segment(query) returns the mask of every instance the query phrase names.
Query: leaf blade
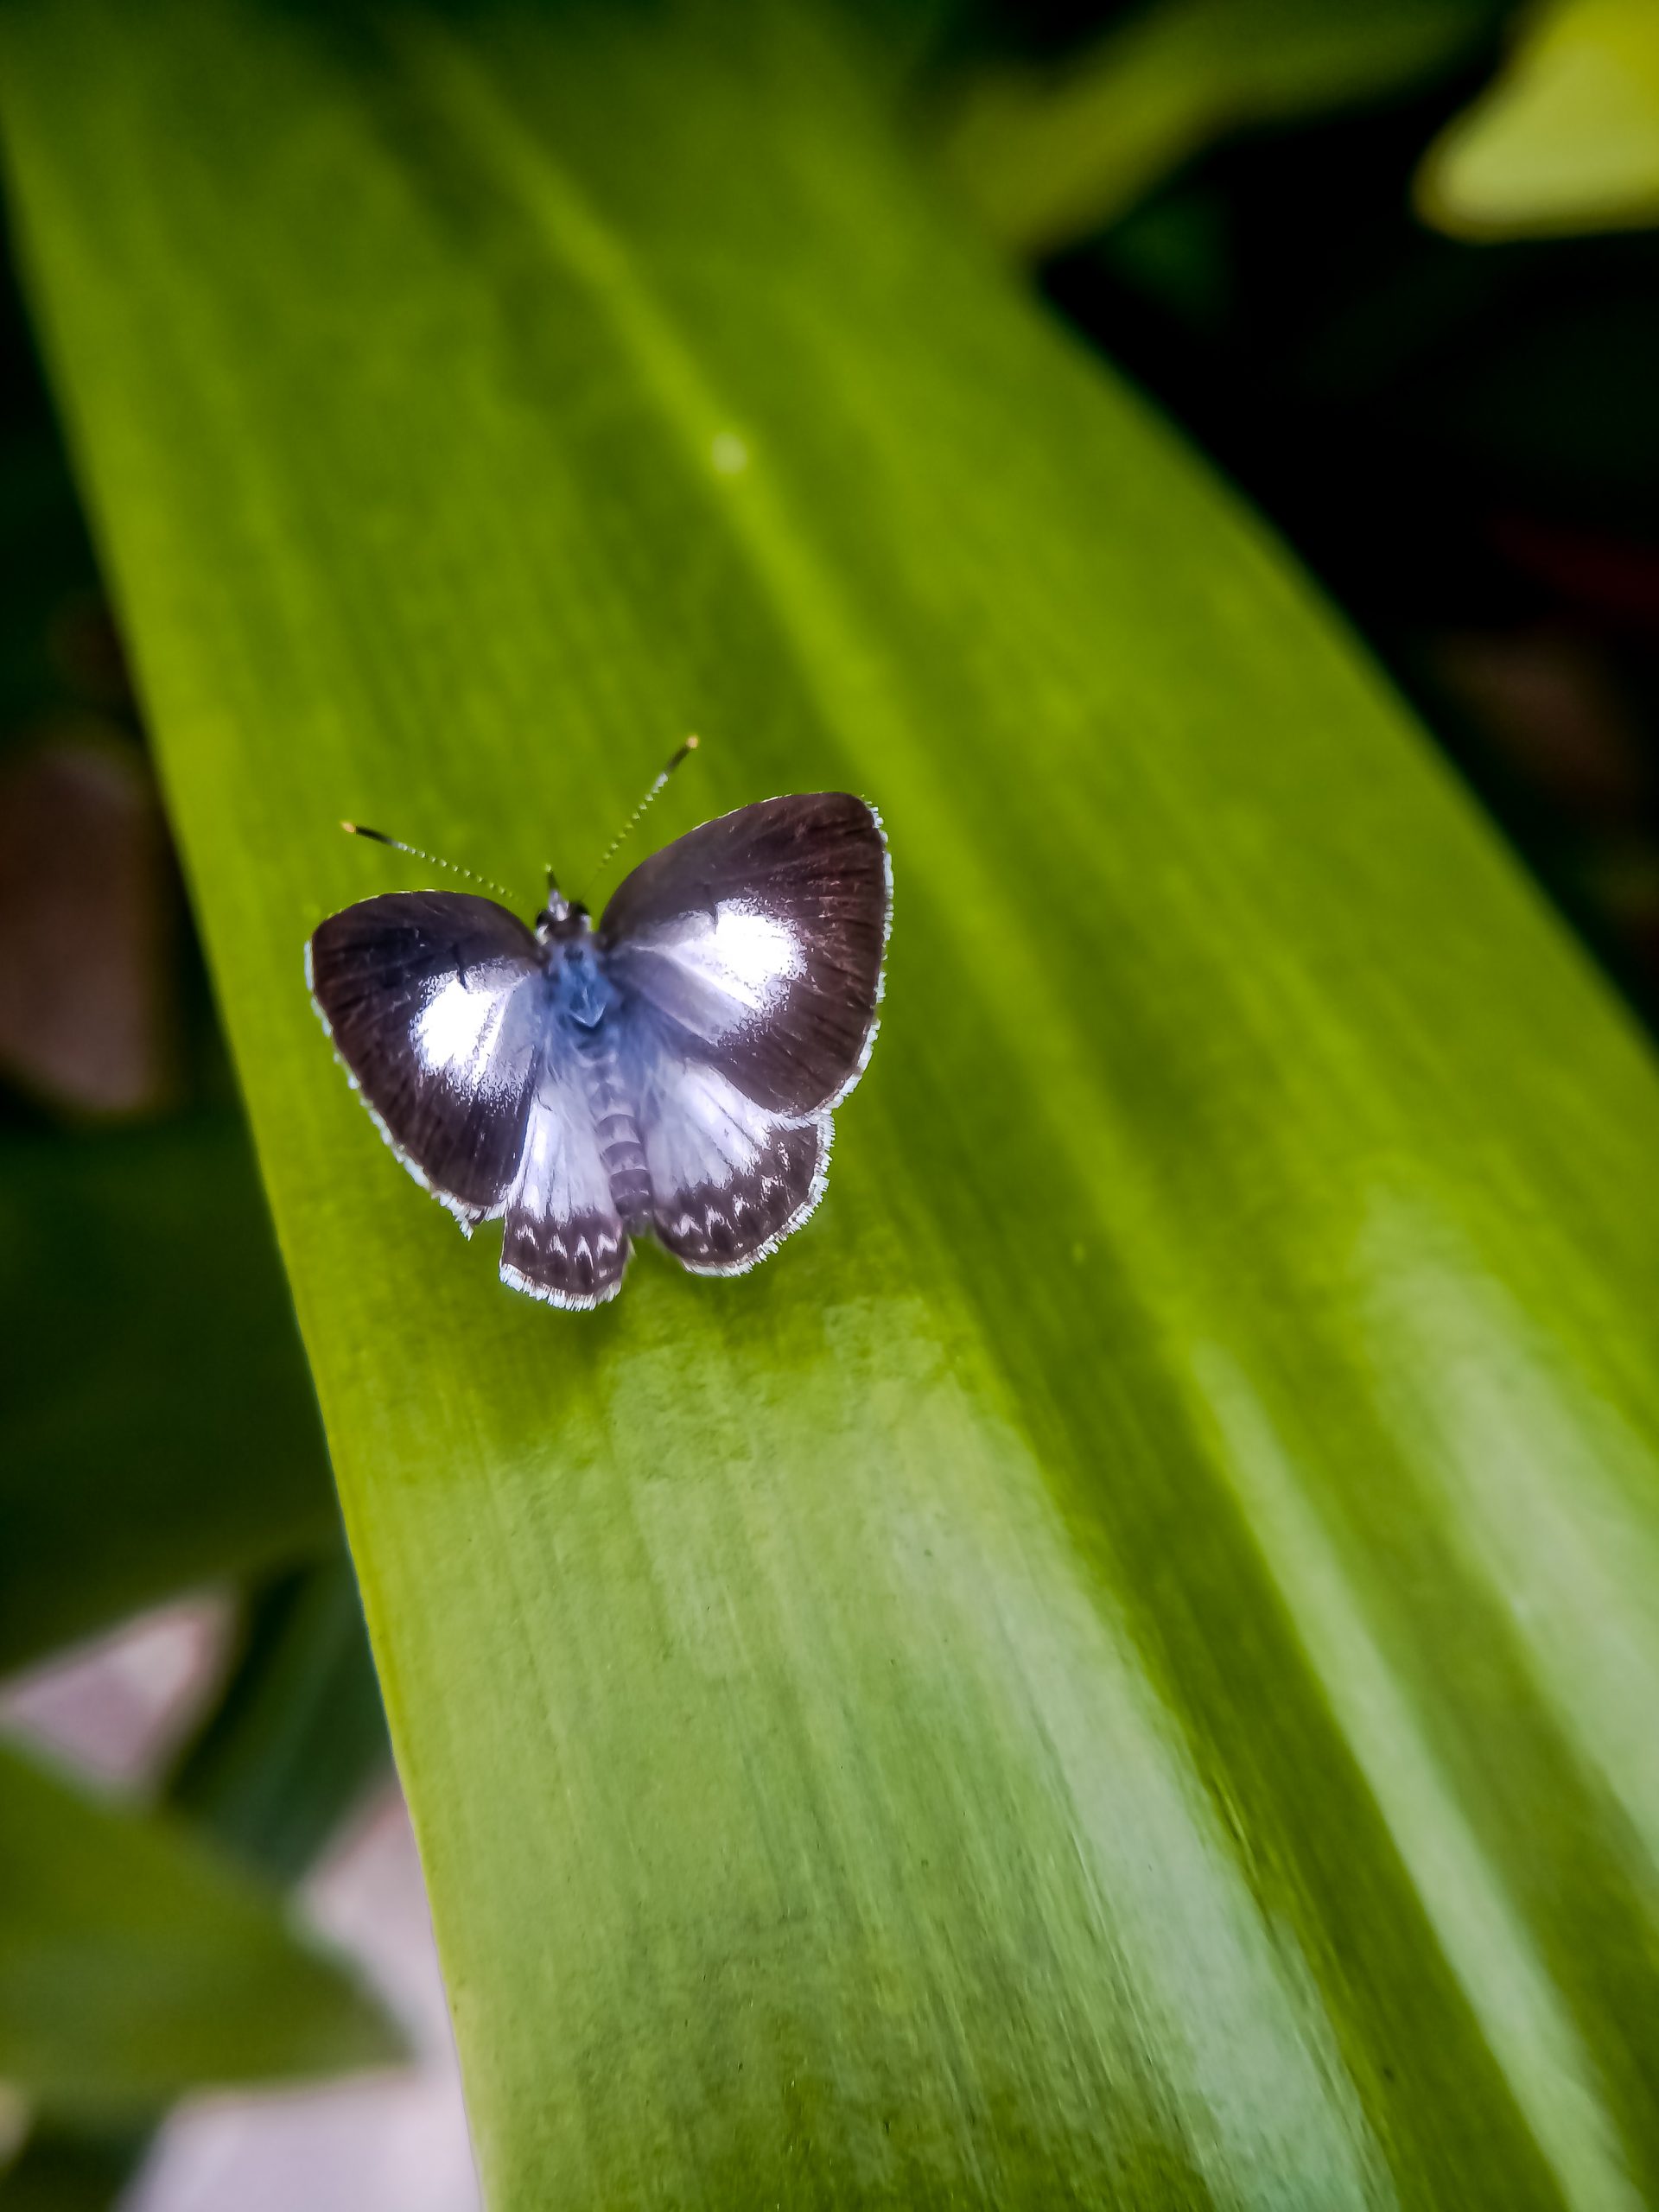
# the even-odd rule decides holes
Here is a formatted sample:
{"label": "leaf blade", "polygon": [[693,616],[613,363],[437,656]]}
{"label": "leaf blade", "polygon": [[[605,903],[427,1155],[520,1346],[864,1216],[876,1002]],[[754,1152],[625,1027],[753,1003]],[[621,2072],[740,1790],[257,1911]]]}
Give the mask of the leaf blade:
{"label": "leaf blade", "polygon": [[[48,304],[124,593],[310,1349],[425,1866],[491,2201],[751,2201],[792,2190],[879,2201],[1269,2201],[1278,2176],[1319,2204],[1611,2197],[1659,2157],[1641,2069],[1655,1990],[1607,1935],[1637,1923],[1651,1758],[1626,1725],[1654,1669],[1628,1567],[1574,1503],[1605,1395],[1634,1440],[1609,1477],[1625,1527],[1652,1529],[1654,1384],[1620,1306],[1655,1274],[1642,1166],[1656,1103],[1651,1065],[1320,608],[1143,411],[1082,365],[938,222],[829,35],[762,10],[737,52],[695,11],[626,22],[394,12],[367,45],[338,47],[288,13],[164,11],[141,34],[65,3],[10,20],[5,112]],[[329,1070],[289,979],[304,928],[372,883],[311,823],[359,812],[532,880],[548,823],[620,819],[645,765],[687,726],[704,732],[702,810],[787,786],[868,788],[893,834],[899,904],[887,1023],[814,1230],[725,1297],[644,1264],[616,1312],[554,1335],[407,1188]],[[1603,1622],[1547,1555],[1475,1545],[1492,1508],[1461,1376],[1539,1374],[1560,1401],[1541,1511],[1586,1544],[1635,1655],[1597,1741]],[[1403,1327],[1420,1278],[1444,1306],[1498,1284],[1496,1352],[1451,1358]],[[1451,1942],[1462,1837],[1497,1930],[1485,1951]],[[1369,1649],[1385,1651],[1411,1730],[1365,1726]],[[1316,1600],[1338,1579],[1370,1634],[1344,1644]],[[1478,1748],[1486,1732],[1525,1754],[1522,1805]],[[1503,1661],[1472,1671],[1454,1632],[1460,1598]],[[1505,2036],[1503,1993],[1538,1992],[1541,2031]],[[558,701],[558,754],[524,743]],[[67,27],[99,22],[92,67]]]}

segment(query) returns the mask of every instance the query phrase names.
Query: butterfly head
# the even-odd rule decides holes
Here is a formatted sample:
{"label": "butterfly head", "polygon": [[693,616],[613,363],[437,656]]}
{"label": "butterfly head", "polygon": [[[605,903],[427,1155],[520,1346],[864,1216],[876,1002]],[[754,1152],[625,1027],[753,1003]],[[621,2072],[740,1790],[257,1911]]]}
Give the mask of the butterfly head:
{"label": "butterfly head", "polygon": [[543,946],[576,943],[591,934],[591,922],[588,908],[581,901],[567,899],[550,882],[545,906],[536,917],[534,927],[537,942]]}

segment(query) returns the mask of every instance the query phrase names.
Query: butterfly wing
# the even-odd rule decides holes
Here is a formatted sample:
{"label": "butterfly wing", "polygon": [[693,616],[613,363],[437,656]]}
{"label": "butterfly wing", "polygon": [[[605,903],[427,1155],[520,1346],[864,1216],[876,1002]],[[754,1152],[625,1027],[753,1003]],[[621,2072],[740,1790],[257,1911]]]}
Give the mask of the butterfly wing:
{"label": "butterfly wing", "polygon": [[466,1230],[503,1211],[518,1179],[543,1036],[541,971],[535,939],[518,918],[493,901],[472,895],[424,892],[378,896],[353,906],[321,924],[307,946],[308,977],[315,1003],[348,1071],[386,1139],[410,1172],[453,1211]]}
{"label": "butterfly wing", "polygon": [[824,1185],[832,1109],[859,1079],[874,1040],[891,899],[885,840],[874,810],[852,795],[830,793],[771,799],[709,823],[647,860],[625,880],[602,915],[598,937],[608,974],[623,995],[624,1058],[651,1179],[652,1229],[664,1245],[695,1272],[736,1274],[758,1262],[810,1215]]}
{"label": "butterfly wing", "polygon": [[720,1068],[744,1096],[785,1116],[799,1117],[837,1104],[861,1074],[874,1038],[891,902],[886,842],[874,810],[849,793],[783,797],[746,807],[704,824],[646,860],[625,880],[605,910],[597,933],[610,975],[626,994],[651,1008],[691,1053]]}
{"label": "butterfly wing", "polygon": [[640,1014],[634,1094],[651,1188],[650,1226],[662,1245],[694,1273],[739,1274],[763,1259],[808,1217],[822,1193],[830,1133],[828,1110],[793,1121],[748,1099],[715,1064],[677,1052],[654,1015]]}
{"label": "butterfly wing", "polygon": [[630,1250],[575,1047],[568,1037],[553,1032],[547,1041],[528,1119],[519,1172],[506,1207],[499,1274],[510,1286],[562,1308],[592,1308],[617,1294]]}

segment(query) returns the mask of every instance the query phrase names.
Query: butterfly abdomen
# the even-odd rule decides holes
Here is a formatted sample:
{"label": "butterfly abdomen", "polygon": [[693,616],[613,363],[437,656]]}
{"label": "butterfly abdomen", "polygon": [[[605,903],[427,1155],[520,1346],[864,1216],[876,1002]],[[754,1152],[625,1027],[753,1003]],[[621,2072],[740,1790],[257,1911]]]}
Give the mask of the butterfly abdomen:
{"label": "butterfly abdomen", "polygon": [[630,1234],[639,1234],[650,1225],[652,1190],[645,1154],[634,1108],[622,1084],[615,1042],[603,1027],[582,1034],[578,1044],[601,1159],[608,1179],[617,1211]]}

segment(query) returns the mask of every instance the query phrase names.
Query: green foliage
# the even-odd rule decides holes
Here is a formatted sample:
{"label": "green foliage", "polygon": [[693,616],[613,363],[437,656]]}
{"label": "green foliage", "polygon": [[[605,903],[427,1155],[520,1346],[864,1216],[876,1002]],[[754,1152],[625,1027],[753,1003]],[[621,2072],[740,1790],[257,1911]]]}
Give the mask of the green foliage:
{"label": "green foliage", "polygon": [[951,179],[996,240],[1023,253],[1052,251],[1114,221],[1198,152],[1242,130],[1374,102],[1433,80],[1475,54],[1504,12],[1496,0],[1152,0],[1059,64],[995,63],[964,77],[958,97],[949,104],[941,149]]}
{"label": "green foliage", "polygon": [[321,1430],[245,1130],[228,1112],[124,1132],[73,1137],[8,1129],[0,1141],[0,1300],[8,1319],[8,1382],[0,1405],[0,1666],[12,1666],[188,1586],[329,1547],[337,1522]]}
{"label": "green foliage", "polygon": [[321,2073],[391,2058],[398,2046],[378,2013],[336,1967],[303,1947],[285,1926],[276,1900],[176,1827],[159,1818],[101,1807],[14,1752],[0,1751],[0,2071],[14,2089],[49,2113],[117,2118],[198,2084]]}
{"label": "green foliage", "polygon": [[[313,1862],[376,1770],[385,1768],[386,1747],[378,1694],[349,1565],[342,1554],[275,1578],[254,1597],[236,1662],[207,1719],[168,1780],[164,1802],[245,1866],[279,1879],[295,1879]],[[116,2122],[61,2111],[35,2118],[16,2157],[0,2174],[0,2212],[104,2212],[115,2204],[149,2145],[156,2116],[140,2106]]]}
{"label": "green foliage", "polygon": [[296,1879],[312,1865],[372,1775],[385,1765],[387,1749],[382,1713],[353,1574],[342,1550],[320,1562],[274,1578],[254,1599],[239,1661],[216,1708],[169,1780],[168,1801],[245,1862],[276,1878]]}
{"label": "green foliage", "polygon": [[[1659,1829],[1655,1188],[1652,1064],[1322,607],[1145,412],[1058,339],[921,189],[834,29],[799,9],[385,10],[348,24],[272,0],[17,0],[0,19],[0,115],[44,319],[131,637],[312,1358],[445,1964],[480,2156],[494,2212],[607,2203],[1631,2205],[1659,2193],[1659,1986],[1647,1940]],[[645,1255],[617,1306],[584,1319],[517,1301],[384,1152],[331,1061],[300,986],[300,942],[323,912],[413,872],[329,833],[358,814],[534,890],[548,847],[575,874],[687,727],[706,740],[657,829],[778,789],[849,785],[882,804],[899,884],[888,1018],[815,1225],[749,1279],[699,1283]]]}
{"label": "green foliage", "polygon": [[1507,71],[1446,129],[1425,158],[1418,179],[1418,201],[1427,219],[1458,237],[1490,240],[1649,226],[1659,221],[1659,13],[1649,0],[1548,0],[1525,21]]}
{"label": "green foliage", "polygon": [[16,2161],[0,2174],[0,2204],[6,2212],[109,2212],[131,2174],[136,2157],[148,2139],[147,2131],[130,2124],[112,2123],[99,2126],[86,2125],[39,2127],[31,2133]]}

